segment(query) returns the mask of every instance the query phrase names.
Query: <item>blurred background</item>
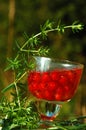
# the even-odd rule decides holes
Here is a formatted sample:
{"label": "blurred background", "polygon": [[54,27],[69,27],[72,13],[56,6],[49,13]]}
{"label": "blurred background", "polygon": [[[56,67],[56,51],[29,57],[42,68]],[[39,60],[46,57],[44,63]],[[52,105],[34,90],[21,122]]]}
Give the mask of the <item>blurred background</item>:
{"label": "blurred background", "polygon": [[[43,25],[47,19],[48,20],[53,21],[57,23],[60,19],[62,24],[66,25],[70,25],[71,24],[75,21],[79,21],[85,25],[83,30],[79,32],[74,33],[70,30],[66,30],[64,34],[58,34],[58,35],[54,33],[49,34],[48,39],[48,41],[44,42],[45,47],[47,44],[51,50],[50,55],[54,57],[59,58],[66,59],[82,63],[82,64],[86,65],[86,1],[84,0],[55,0],[52,1],[48,0],[0,0],[0,91],[13,81],[12,80],[12,74],[9,70],[9,72],[4,72],[4,70],[7,64],[7,58],[10,57],[14,57],[15,54],[16,56],[16,47],[15,40],[18,40],[22,45],[23,39],[23,33],[25,32],[30,36],[39,32],[40,30],[40,25]],[[80,83],[79,88],[75,96],[70,103],[64,104],[63,107],[60,117],[66,117],[69,115],[73,116],[74,115],[86,115],[86,68],[84,67],[82,78]],[[1,92],[0,96],[2,96]]]}

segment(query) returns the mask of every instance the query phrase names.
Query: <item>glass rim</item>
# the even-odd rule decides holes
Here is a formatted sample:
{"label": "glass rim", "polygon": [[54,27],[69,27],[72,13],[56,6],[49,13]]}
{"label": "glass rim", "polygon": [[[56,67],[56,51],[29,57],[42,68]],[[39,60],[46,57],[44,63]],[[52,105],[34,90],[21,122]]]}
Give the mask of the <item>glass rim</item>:
{"label": "glass rim", "polygon": [[34,56],[32,57],[36,59],[37,58],[42,58],[50,60],[57,62],[57,61],[60,62],[65,63],[69,63],[71,65],[76,65],[80,67],[78,68],[84,68],[84,64],[77,62],[65,59],[53,58],[54,57],[42,56]]}

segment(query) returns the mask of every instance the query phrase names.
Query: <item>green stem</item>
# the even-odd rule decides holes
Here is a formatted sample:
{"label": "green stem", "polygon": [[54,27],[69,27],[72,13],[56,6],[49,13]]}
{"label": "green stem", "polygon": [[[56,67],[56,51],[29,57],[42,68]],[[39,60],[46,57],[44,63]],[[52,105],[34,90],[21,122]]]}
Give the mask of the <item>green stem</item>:
{"label": "green stem", "polygon": [[18,100],[18,104],[20,108],[20,101],[18,88],[16,82],[14,82],[16,92]]}
{"label": "green stem", "polygon": [[73,25],[65,26],[64,29],[70,28],[75,29],[81,30],[83,26],[80,24],[76,25]]}
{"label": "green stem", "polygon": [[37,53],[39,51],[37,50],[29,50],[21,49],[22,52],[26,52]]}
{"label": "green stem", "polygon": [[19,78],[14,81],[14,83],[18,83],[18,81],[20,81],[28,72],[29,71],[25,71]]}
{"label": "green stem", "polygon": [[[62,27],[65,29],[69,28],[76,29],[80,29],[78,30],[82,29],[82,25],[80,24],[76,25],[72,25]],[[37,34],[30,38],[29,37],[29,41],[28,39],[23,46],[22,45],[21,50],[28,44],[30,40],[39,36],[43,33],[41,32]],[[59,25],[58,27],[53,29],[45,30],[45,33],[47,33],[55,31],[59,31],[60,29]]]}
{"label": "green stem", "polygon": [[21,77],[14,81],[15,88],[18,100],[18,104],[20,108],[21,105],[19,95],[19,93],[17,85],[18,81],[20,81],[27,73],[27,71],[21,75]]}

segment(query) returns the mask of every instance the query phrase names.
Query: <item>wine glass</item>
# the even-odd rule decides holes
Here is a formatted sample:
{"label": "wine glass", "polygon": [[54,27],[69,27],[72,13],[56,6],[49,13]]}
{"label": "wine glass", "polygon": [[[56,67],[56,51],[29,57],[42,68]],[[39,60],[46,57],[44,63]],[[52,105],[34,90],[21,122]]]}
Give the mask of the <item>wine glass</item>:
{"label": "wine glass", "polygon": [[72,62],[67,60],[62,60],[45,57],[36,56],[35,55],[34,60],[35,65],[34,70],[30,71],[28,77],[28,88],[31,94],[36,98],[35,103],[36,106],[39,114],[40,115],[40,119],[42,123],[42,125],[43,127],[43,124],[47,124],[47,126],[50,126],[51,122],[56,118],[59,113],[61,107],[64,102],[67,102],[71,100],[75,94],[77,90],[78,85],[80,81],[83,69],[83,65],[79,63]]}

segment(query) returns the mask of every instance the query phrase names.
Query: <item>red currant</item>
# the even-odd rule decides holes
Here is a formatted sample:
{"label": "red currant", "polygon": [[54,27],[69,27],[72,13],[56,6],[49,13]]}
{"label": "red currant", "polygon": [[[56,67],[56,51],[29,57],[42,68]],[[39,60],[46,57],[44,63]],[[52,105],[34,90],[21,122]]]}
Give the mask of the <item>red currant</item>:
{"label": "red currant", "polygon": [[49,100],[53,100],[52,93],[49,92],[51,91],[46,90],[44,93],[44,99]]}
{"label": "red currant", "polygon": [[39,82],[40,80],[40,76],[41,78],[40,72],[31,72],[28,77],[28,82],[30,82],[34,81]]}
{"label": "red currant", "polygon": [[41,76],[41,78],[42,82],[46,82],[50,81],[50,79],[49,72],[43,72]]}
{"label": "red currant", "polygon": [[29,84],[29,90],[34,93],[34,90],[35,92],[38,88],[38,83],[32,82],[34,83]]}
{"label": "red currant", "polygon": [[47,89],[53,92],[56,88],[56,83],[52,81],[50,81],[47,86]]}
{"label": "red currant", "polygon": [[52,71],[50,74],[51,80],[57,81],[59,76],[59,72],[56,70]]}
{"label": "red currant", "polygon": [[60,101],[62,100],[64,92],[63,93],[63,89],[64,88],[60,87],[56,90],[55,96],[55,100]]}
{"label": "red currant", "polygon": [[59,81],[58,82],[62,85],[64,86],[65,85],[68,83],[66,75],[62,75],[59,77]]}

